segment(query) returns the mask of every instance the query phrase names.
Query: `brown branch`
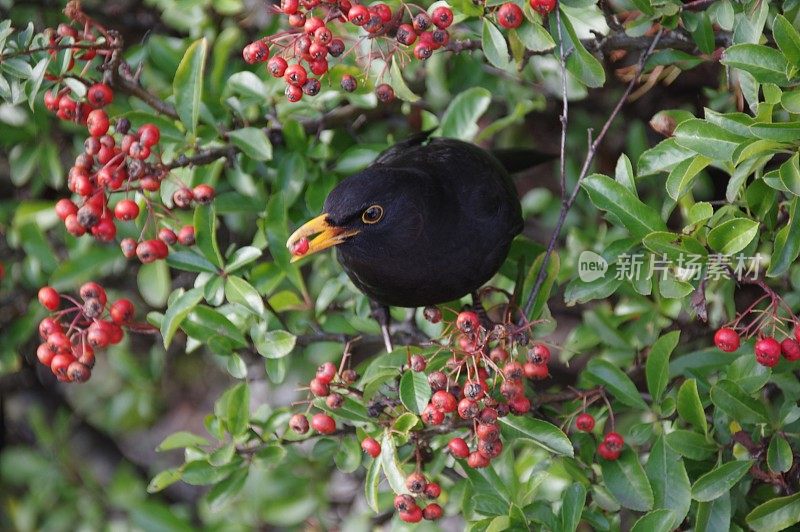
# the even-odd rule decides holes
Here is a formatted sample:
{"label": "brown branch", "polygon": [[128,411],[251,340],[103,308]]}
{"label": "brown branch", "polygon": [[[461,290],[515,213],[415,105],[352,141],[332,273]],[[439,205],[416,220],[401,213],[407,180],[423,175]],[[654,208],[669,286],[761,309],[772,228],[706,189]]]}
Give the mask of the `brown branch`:
{"label": "brown branch", "polygon": [[[656,48],[661,38],[663,30],[659,30],[653,38],[648,48],[641,56],[637,65],[636,73],[631,80],[606,121],[598,135],[590,145],[576,182],[569,197],[562,195],[562,205],[557,223],[553,231],[533,288],[524,307],[524,317],[529,314],[538,295],[545,278],[550,258],[554,250],[568,213],[578,196],[582,183],[590,168],[599,147],[611,126],[637,82],[647,60]],[[560,155],[562,161],[567,157],[563,148]],[[562,76],[567,74],[562,72]]]}

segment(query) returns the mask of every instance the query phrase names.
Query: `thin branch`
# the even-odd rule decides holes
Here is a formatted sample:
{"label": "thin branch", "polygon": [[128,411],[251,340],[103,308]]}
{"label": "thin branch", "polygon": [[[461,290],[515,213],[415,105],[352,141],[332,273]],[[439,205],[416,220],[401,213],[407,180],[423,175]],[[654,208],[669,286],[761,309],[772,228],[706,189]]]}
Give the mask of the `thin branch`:
{"label": "thin branch", "polygon": [[[528,316],[538,295],[545,278],[550,258],[555,248],[567,215],[579,194],[581,185],[589,170],[599,147],[615,119],[620,112],[625,102],[637,83],[647,60],[657,47],[664,29],[660,29],[653,38],[649,47],[640,58],[634,75],[603,126],[600,132],[591,144],[575,184],[569,197],[563,196],[559,218],[553,231],[533,288],[524,307],[524,315]],[[562,161],[565,156],[565,152],[562,146]]]}
{"label": "thin branch", "polygon": [[561,125],[560,150],[560,181],[561,197],[564,198],[567,192],[566,185],[566,140],[568,121],[569,104],[567,86],[567,74],[566,59],[563,40],[560,9],[556,9],[556,17],[557,33],[559,41],[559,59],[561,74],[562,104],[562,111],[560,119]]}

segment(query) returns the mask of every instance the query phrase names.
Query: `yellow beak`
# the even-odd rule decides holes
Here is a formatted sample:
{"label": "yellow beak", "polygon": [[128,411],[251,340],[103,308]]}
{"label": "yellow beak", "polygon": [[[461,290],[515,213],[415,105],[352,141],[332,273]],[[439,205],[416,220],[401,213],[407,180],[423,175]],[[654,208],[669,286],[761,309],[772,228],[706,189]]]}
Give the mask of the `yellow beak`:
{"label": "yellow beak", "polygon": [[297,243],[303,238],[307,238],[313,235],[318,235],[308,243],[308,249],[305,253],[293,256],[291,262],[297,261],[304,257],[344,242],[347,238],[358,233],[358,230],[346,230],[342,228],[331,225],[327,220],[328,216],[327,213],[323,213],[304,224],[291,235],[287,241],[287,247],[291,252]]}

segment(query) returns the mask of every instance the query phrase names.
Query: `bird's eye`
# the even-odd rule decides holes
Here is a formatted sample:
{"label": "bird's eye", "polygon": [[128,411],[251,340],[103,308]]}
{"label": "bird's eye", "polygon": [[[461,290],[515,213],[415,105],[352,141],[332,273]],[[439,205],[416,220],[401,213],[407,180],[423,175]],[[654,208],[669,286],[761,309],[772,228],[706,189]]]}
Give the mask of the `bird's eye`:
{"label": "bird's eye", "polygon": [[384,212],[382,207],[378,205],[373,205],[364,211],[362,215],[362,221],[367,224],[374,224],[378,222],[382,219]]}

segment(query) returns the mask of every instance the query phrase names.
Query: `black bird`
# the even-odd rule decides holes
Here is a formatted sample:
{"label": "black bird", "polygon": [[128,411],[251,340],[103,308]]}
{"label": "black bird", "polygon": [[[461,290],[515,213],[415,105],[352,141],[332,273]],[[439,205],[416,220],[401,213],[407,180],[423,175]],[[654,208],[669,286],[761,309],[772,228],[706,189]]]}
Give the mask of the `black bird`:
{"label": "black bird", "polygon": [[[454,139],[434,138],[427,141],[427,135],[421,135],[395,145],[384,152],[366,169],[343,180],[328,194],[322,214],[306,223],[290,236],[286,246],[293,250],[302,239],[315,235],[304,256],[336,245],[338,260],[353,283],[374,302],[387,346],[391,350],[388,332],[388,306],[417,307],[443,303],[473,293],[496,273],[507,256],[512,239],[522,231],[523,222],[519,200],[507,170],[497,157],[474,145]],[[513,169],[518,169],[513,152],[506,152],[499,157],[509,160]],[[530,166],[538,161],[527,160],[523,166]]]}

